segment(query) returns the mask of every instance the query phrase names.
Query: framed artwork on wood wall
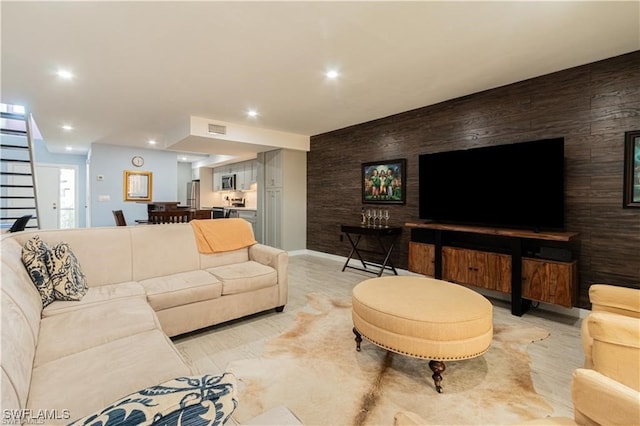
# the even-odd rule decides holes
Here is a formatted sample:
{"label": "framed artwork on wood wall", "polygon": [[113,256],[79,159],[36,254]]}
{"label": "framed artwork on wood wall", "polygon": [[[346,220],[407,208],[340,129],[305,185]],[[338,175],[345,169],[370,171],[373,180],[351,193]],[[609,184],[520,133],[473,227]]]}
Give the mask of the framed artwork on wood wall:
{"label": "framed artwork on wood wall", "polygon": [[625,133],[624,176],[624,196],[623,207],[627,208],[630,207],[640,208],[640,130],[630,131]]}
{"label": "framed artwork on wood wall", "polygon": [[388,204],[405,204],[406,200],[406,159],[391,160],[363,163],[361,176],[362,184],[362,203]]}

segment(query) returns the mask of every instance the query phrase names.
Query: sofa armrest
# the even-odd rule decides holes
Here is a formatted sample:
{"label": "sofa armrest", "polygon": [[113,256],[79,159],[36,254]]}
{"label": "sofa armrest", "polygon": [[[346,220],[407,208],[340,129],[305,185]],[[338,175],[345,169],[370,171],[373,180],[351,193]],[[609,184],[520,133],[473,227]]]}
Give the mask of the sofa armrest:
{"label": "sofa armrest", "polygon": [[576,369],[573,374],[572,389],[572,396],[575,419],[578,424],[627,425],[640,423],[640,393],[596,371],[587,369]]}
{"label": "sofa armrest", "polygon": [[249,259],[273,268],[277,271],[279,290],[279,297],[278,306],[282,307],[286,305],[288,296],[288,253],[284,250],[257,243],[249,247]]}
{"label": "sofa armrest", "polygon": [[284,255],[284,260],[287,261],[288,254],[286,251],[273,247],[265,245],[258,243],[249,246],[249,259],[260,263],[266,265],[273,267],[274,269],[278,269],[279,264],[281,260],[279,257]]}

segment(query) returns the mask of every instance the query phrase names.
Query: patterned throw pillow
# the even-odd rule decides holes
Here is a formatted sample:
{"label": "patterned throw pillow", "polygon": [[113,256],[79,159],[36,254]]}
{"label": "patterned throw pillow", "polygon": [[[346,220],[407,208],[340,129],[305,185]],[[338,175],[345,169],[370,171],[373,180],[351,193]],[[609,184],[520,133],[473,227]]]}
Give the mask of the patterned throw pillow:
{"label": "patterned throw pillow", "polygon": [[69,425],[81,426],[150,425],[187,425],[191,426],[218,425],[223,425],[231,416],[238,404],[236,392],[237,384],[235,377],[228,372],[221,376],[190,376],[176,378],[155,386],[144,389],[123,398],[100,411],[73,422]]}
{"label": "patterned throw pillow", "polygon": [[49,253],[49,247],[36,235],[26,242],[22,249],[22,261],[26,268],[33,282],[41,295],[43,306],[44,308],[55,300],[53,283],[47,268]]}
{"label": "patterned throw pillow", "polygon": [[62,242],[55,245],[51,250],[48,257],[47,267],[53,284],[55,299],[67,301],[79,301],[86,294],[88,289],[85,277],[81,270],[78,260],[67,243]]}

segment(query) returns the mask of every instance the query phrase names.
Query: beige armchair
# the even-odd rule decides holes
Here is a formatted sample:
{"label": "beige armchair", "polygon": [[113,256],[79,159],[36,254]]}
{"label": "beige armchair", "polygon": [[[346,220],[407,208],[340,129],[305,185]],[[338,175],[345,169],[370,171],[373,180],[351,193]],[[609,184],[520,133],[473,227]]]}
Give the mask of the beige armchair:
{"label": "beige armchair", "polygon": [[[608,312],[626,317],[640,318],[640,290],[603,284],[593,284],[589,290],[589,297],[592,304],[592,313],[604,312]],[[588,321],[584,320],[582,324],[581,334],[585,358],[584,368],[593,368],[592,351],[593,339],[587,325]]]}
{"label": "beige armchair", "polygon": [[592,306],[592,311],[583,322],[581,332],[585,358],[585,366],[574,371],[572,383],[572,399],[574,407],[574,419],[562,418],[549,418],[522,423],[529,425],[640,425],[640,290],[599,284],[591,286],[589,295]]}
{"label": "beige armchair", "polygon": [[[640,290],[599,284],[590,286],[590,297],[593,307],[592,311],[583,322],[581,332],[585,356],[585,367],[574,370],[572,382],[572,400],[574,407],[574,418],[560,417],[551,417],[519,423],[521,425],[625,425],[640,425]],[[395,426],[421,425],[425,423],[415,413],[405,412],[397,412],[394,421]]]}

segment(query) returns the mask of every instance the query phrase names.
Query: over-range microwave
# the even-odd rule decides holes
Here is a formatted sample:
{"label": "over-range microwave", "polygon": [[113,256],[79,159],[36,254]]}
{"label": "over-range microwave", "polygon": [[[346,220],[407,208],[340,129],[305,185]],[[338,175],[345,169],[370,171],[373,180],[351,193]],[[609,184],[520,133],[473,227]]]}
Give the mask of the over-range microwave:
{"label": "over-range microwave", "polygon": [[235,190],[236,188],[236,176],[237,175],[234,174],[230,175],[223,175],[221,184],[222,190]]}

